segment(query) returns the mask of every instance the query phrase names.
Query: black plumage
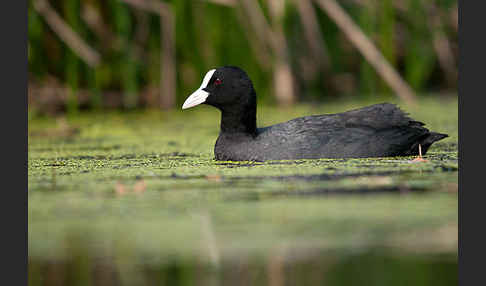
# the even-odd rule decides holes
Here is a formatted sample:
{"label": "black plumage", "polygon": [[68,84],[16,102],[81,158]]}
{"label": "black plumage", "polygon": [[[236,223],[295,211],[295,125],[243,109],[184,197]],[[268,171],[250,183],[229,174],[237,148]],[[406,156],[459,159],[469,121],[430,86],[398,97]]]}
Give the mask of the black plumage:
{"label": "black plumage", "polygon": [[[216,160],[241,161],[259,161],[289,159],[316,158],[348,158],[402,156],[417,155],[421,144],[422,155],[426,153],[431,144],[449,135],[432,132],[423,127],[423,123],[414,120],[393,104],[383,103],[335,114],[305,116],[282,123],[262,128],[256,128],[256,94],[250,79],[241,68],[226,66],[211,71],[210,78],[206,85],[200,88],[204,93],[205,98],[203,102],[193,103],[189,107],[202,103],[211,105],[222,111],[220,133],[215,145],[214,151]],[[186,100],[185,106],[195,96],[196,92]]]}

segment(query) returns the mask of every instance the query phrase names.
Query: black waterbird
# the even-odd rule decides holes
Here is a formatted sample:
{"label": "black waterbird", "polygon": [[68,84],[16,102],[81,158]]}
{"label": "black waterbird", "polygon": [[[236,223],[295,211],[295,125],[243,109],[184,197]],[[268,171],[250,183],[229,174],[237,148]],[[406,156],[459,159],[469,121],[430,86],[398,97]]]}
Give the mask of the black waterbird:
{"label": "black waterbird", "polygon": [[239,67],[225,66],[207,72],[200,87],[185,100],[182,110],[204,103],[218,108],[221,112],[220,132],[214,148],[215,159],[226,161],[257,161],[314,158],[350,158],[404,156],[419,155],[419,144],[423,155],[431,145],[449,135],[433,132],[423,127],[423,123],[412,119],[395,105],[388,103],[377,104],[336,114],[315,115],[296,118],[286,122],[262,128],[256,127],[256,94],[249,76]]}

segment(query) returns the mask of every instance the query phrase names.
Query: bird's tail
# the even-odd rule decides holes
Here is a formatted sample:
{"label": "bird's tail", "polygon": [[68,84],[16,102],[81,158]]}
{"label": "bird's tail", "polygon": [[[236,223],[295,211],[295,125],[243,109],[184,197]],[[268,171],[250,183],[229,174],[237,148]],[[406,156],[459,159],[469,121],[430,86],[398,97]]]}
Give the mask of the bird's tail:
{"label": "bird's tail", "polygon": [[433,132],[429,132],[419,140],[417,140],[417,142],[413,144],[410,150],[410,155],[418,155],[419,153],[419,143],[421,147],[422,156],[423,155],[425,155],[430,146],[435,142],[443,139],[449,136],[447,135],[449,134],[445,134]]}

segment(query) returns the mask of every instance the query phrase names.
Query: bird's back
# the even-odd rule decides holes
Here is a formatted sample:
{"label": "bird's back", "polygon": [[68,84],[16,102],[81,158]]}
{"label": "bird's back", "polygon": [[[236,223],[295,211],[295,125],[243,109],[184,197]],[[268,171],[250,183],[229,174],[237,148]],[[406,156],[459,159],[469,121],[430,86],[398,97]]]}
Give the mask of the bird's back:
{"label": "bird's back", "polygon": [[[435,133],[423,127],[423,123],[411,119],[395,105],[387,103],[383,103],[335,114],[306,116],[298,118],[282,123],[258,129],[258,135],[254,138],[240,138],[236,140],[228,138],[219,138],[215,149],[216,157],[223,157],[227,160],[253,160],[260,161],[284,159],[319,158],[379,157],[418,154],[418,144],[422,145],[423,155],[432,143],[448,135]],[[225,151],[233,154],[224,156]]]}

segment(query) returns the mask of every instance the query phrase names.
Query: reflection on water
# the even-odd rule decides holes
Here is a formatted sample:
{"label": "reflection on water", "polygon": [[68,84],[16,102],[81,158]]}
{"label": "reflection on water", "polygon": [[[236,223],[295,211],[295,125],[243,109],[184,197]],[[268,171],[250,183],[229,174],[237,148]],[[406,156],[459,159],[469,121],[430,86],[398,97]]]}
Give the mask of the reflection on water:
{"label": "reflection on water", "polygon": [[339,255],[339,253],[323,253],[303,254],[298,252],[284,255],[276,253],[267,257],[241,257],[222,260],[218,267],[212,266],[196,258],[192,260],[174,258],[156,263],[153,257],[139,260],[114,259],[109,257],[95,258],[89,254],[78,254],[67,260],[49,261],[29,260],[29,285],[102,285],[106,286],[117,285],[375,285],[415,285],[458,285],[457,256],[453,254],[422,255],[389,253],[381,251],[371,251],[366,253]]}

